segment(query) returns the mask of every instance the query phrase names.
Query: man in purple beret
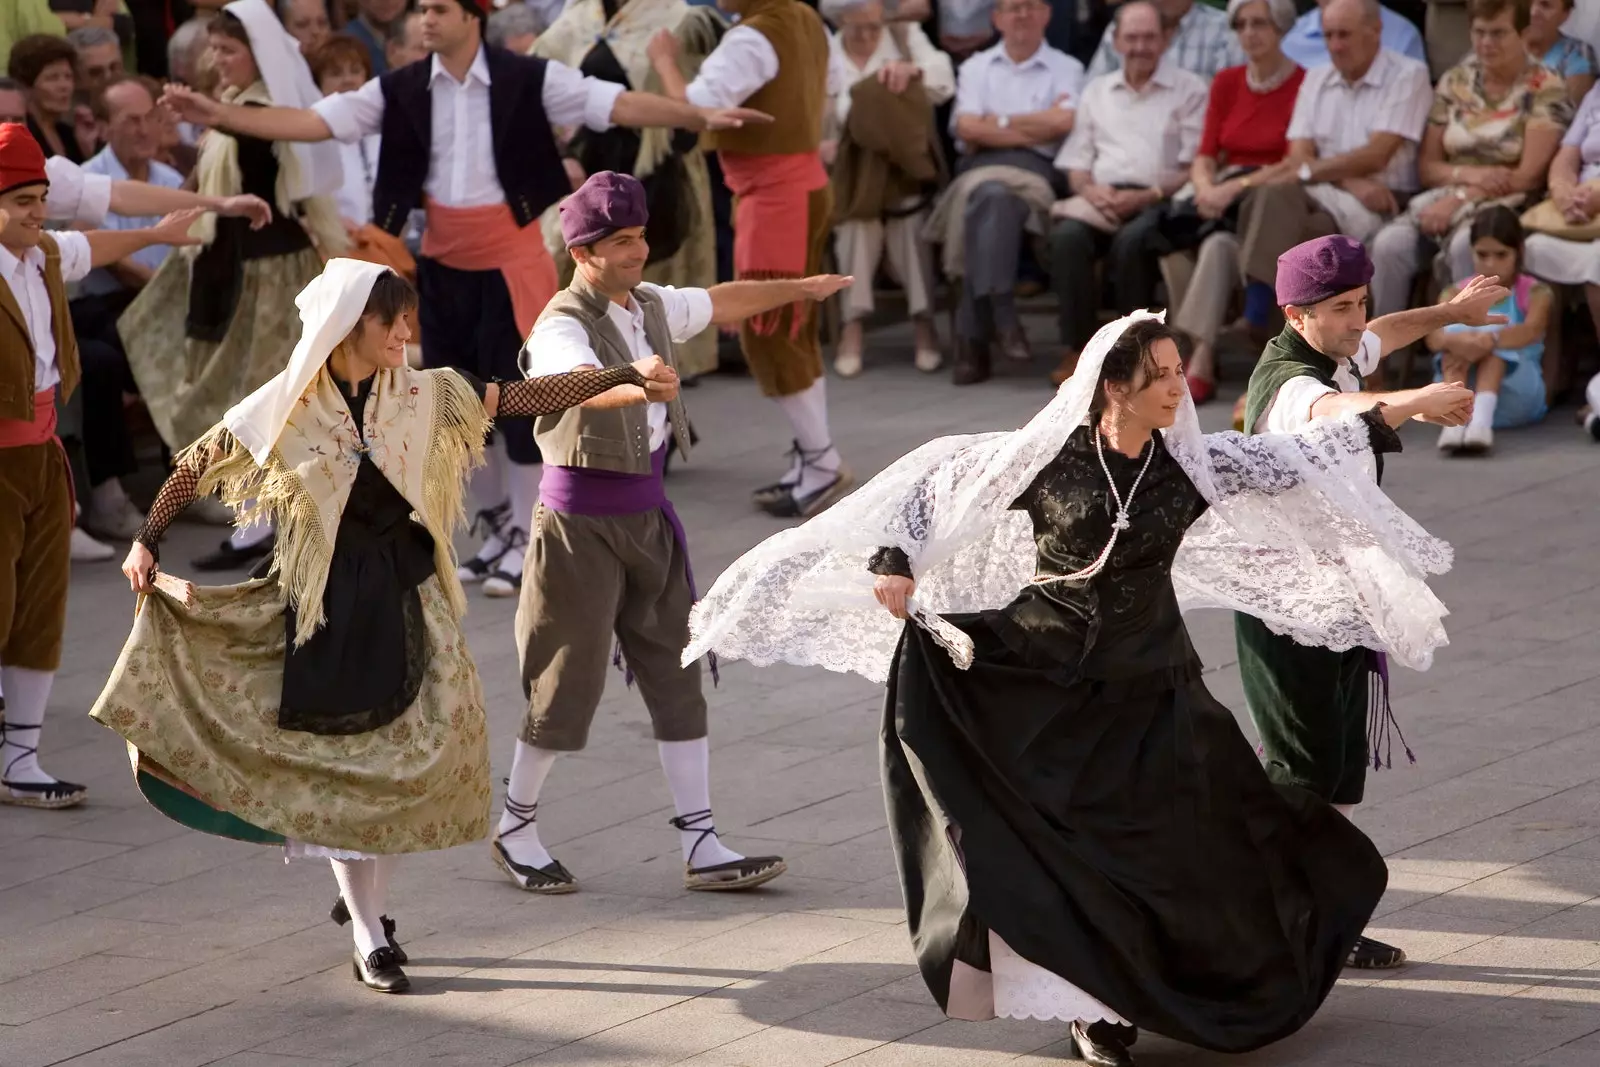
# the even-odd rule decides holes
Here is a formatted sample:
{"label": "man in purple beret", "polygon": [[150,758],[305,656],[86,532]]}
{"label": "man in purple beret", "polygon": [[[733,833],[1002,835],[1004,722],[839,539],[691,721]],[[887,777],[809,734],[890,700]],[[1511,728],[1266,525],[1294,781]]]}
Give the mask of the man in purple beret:
{"label": "man in purple beret", "polygon": [[[692,446],[683,399],[638,406],[638,389],[621,386],[559,416],[535,420],[534,435],[546,461],[525,564],[516,628],[527,710],[492,851],[496,862],[522,890],[546,894],[572,892],[577,880],[541,844],[535,815],[541,787],[558,754],[582,749],[604,689],[614,636],[618,655],[645,699],[674,805],[689,889],[741,890],[768,882],[786,869],[778,856],[745,857],[727,848],[717,837],[711,815],[706,708],[699,664],[680,665],[696,594],[683,529],[662,487],[669,445],[687,460]],[[658,287],[641,281],[649,252],[645,188],[632,176],[607,171],[594,174],[559,206],[563,237],[576,265],[573,281],[548,303],[522,350],[521,368],[529,377],[620,364],[654,353],[676,368],[674,347],[713,325],[733,324],[789,304],[822,299],[850,284],[850,277],[824,275],[792,280],[736,281],[707,289]]]}
{"label": "man in purple beret", "polygon": [[[1299,244],[1278,257],[1275,294],[1287,321],[1282,333],[1268,344],[1248,384],[1244,432],[1297,433],[1314,419],[1370,412],[1395,429],[1412,419],[1443,425],[1463,425],[1471,415],[1473,392],[1461,383],[1434,383],[1419,389],[1372,393],[1362,383],[1385,356],[1449,324],[1485,325],[1506,320],[1489,312],[1508,292],[1490,278],[1474,277],[1451,303],[1392,314],[1367,322],[1368,288],[1374,268],[1363,245],[1349,236],[1333,235]],[[1236,641],[1246,702],[1260,737],[1269,778],[1312,791],[1349,817],[1362,798],[1367,766],[1386,757],[1391,728],[1398,732],[1388,701],[1387,664],[1384,655],[1361,647],[1342,652],[1302,645],[1272,632],[1255,617],[1236,614]],[[1363,936],[1353,950],[1347,965],[1367,969],[1397,967],[1407,959],[1403,950]],[[1382,476],[1380,459],[1373,476]]]}

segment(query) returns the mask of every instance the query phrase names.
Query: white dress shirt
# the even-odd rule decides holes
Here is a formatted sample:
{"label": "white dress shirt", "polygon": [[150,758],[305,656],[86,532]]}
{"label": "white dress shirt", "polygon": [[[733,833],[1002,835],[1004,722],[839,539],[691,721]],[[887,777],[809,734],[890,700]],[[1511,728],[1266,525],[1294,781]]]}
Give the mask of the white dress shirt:
{"label": "white dress shirt", "polygon": [[[757,91],[778,76],[779,60],[775,49],[763,34],[750,26],[736,25],[727,31],[714,49],[704,60],[694,80],[686,89],[687,102],[697,107],[714,108],[738,107]],[[841,90],[831,61],[827,76],[827,93],[831,96]]]}
{"label": "white dress shirt", "polygon": [[[1043,43],[1032,55],[1020,62],[1013,61],[1007,54],[1003,42],[968,57],[958,70],[956,96],[951,118],[952,134],[961,115],[1009,116],[1047,110],[1052,107],[1077,108],[1083,84],[1084,68],[1078,60]],[[1054,157],[1061,146],[1057,143],[1028,146],[1047,158]]]}
{"label": "white dress shirt", "polygon": [[[565,373],[585,367],[602,368],[602,364],[591,346],[583,324],[569,315],[551,315],[537,324],[524,346],[519,365],[528,378]],[[676,288],[643,283],[640,287],[659,297],[673,343],[684,343],[710,326],[713,310],[709,294],[704,288]],[[643,309],[630,297],[626,308],[613,302],[607,305],[607,315],[627,345],[631,362],[657,355],[646,336]],[[669,432],[668,409],[665,403],[651,403],[646,407],[652,453],[666,443]]]}
{"label": "white dress shirt", "polygon": [[[431,58],[430,92],[432,116],[429,174],[425,186],[427,195],[446,207],[474,207],[505,202],[505,195],[495,169],[489,95],[490,74],[482,46],[462,82],[448,72],[437,55]],[[551,126],[584,126],[600,132],[609,129],[616,99],[626,87],[586,76],[556,61],[547,61],[541,99],[546,119]],[[355,91],[333,94],[316,103],[312,109],[325,120],[335,139],[348,144],[381,133],[385,102],[379,80],[374,78]]]}
{"label": "white dress shirt", "polygon": [[[0,246],[0,279],[8,285],[22,312],[33,347],[35,363],[34,391],[41,392],[59,383],[60,376],[57,364],[51,304],[44,274],[46,256],[38,247],[28,249],[20,259],[4,246]],[[68,284],[82,280],[91,270],[91,250],[87,237],[82,233],[70,231],[53,231],[50,235],[58,244],[63,282]]]}
{"label": "white dress shirt", "polygon": [[1196,155],[1203,131],[1208,93],[1207,82],[1165,57],[1142,90],[1129,87],[1123,68],[1092,79],[1083,90],[1073,130],[1054,162],[1060,171],[1089,171],[1095,184],[1156,186],[1175,171],[1186,170]]}
{"label": "white dress shirt", "polygon": [[[862,66],[858,66],[845,50],[842,35],[833,35],[830,41],[830,86],[836,86],[835,115],[841,127],[847,118],[852,101],[851,88],[858,82],[877,75],[887,64],[905,60],[888,27],[884,27],[875,50]],[[906,41],[911,61],[921,72],[920,82],[929,101],[936,107],[951,99],[955,91],[954,67],[949,56],[935,47],[920,27],[913,24],[904,24],[907,30]]]}
{"label": "white dress shirt", "polygon": [[1336,157],[1366,145],[1374,132],[1391,132],[1403,138],[1405,143],[1392,155],[1385,169],[1374,177],[1395,192],[1414,192],[1419,186],[1416,168],[1417,152],[1434,96],[1428,69],[1423,63],[1385,48],[1381,50],[1364,76],[1351,84],[1331,64],[1309,69],[1299,90],[1287,133],[1288,141],[1313,140],[1318,158]]}
{"label": "white dress shirt", "polygon": [[[1269,406],[1258,419],[1254,428],[1255,432],[1282,433],[1298,433],[1312,421],[1312,407],[1320,398],[1336,391],[1312,376],[1301,375],[1284,382]],[[1349,360],[1339,359],[1333,377],[1339,392],[1358,392],[1360,387],[1351,365],[1364,377],[1371,374],[1383,359],[1381,339],[1371,331],[1365,331],[1356,355]]]}
{"label": "white dress shirt", "polygon": [[334,198],[341,216],[360,225],[370,223],[372,218],[373,195],[382,136],[373,135],[348,143],[340,142],[343,183]]}
{"label": "white dress shirt", "polygon": [[70,221],[97,228],[103,224],[110,205],[112,180],[109,176],[87,173],[77,164],[64,157],[54,156],[46,160],[46,176],[50,180],[46,206],[48,218],[53,221]]}

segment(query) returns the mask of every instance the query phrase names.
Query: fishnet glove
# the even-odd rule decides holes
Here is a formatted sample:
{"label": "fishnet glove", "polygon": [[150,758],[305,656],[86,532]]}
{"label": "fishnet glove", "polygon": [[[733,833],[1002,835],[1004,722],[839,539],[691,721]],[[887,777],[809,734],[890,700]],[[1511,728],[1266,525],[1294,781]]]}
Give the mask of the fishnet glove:
{"label": "fishnet glove", "polygon": [[135,540],[142,545],[159,561],[159,541],[175,518],[196,500],[198,484],[203,471],[190,466],[179,466],[169,476],[160,489]]}
{"label": "fishnet glove", "polygon": [[601,370],[587,369],[521,380],[497,382],[500,390],[496,417],[522,417],[552,414],[580,404],[617,386],[632,385],[644,387],[646,380],[632,365]]}

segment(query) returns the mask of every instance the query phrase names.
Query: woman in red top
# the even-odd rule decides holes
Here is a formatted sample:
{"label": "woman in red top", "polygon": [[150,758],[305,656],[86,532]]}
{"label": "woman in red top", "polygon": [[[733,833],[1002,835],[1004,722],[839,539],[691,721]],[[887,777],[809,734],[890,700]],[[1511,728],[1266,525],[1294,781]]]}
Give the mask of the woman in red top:
{"label": "woman in red top", "polygon": [[1214,343],[1228,305],[1240,280],[1237,239],[1234,233],[1238,204],[1261,168],[1280,162],[1288,152],[1286,134],[1304,70],[1283,54],[1281,40],[1296,18],[1294,0],[1230,0],[1227,12],[1248,64],[1221,70],[1212,83],[1201,146],[1192,166],[1193,206],[1198,219],[1190,242],[1174,241],[1172,250],[1183,253],[1163,260],[1171,304],[1177,311],[1170,323],[1190,337],[1192,349],[1187,372],[1194,402],[1203,403],[1215,393]]}

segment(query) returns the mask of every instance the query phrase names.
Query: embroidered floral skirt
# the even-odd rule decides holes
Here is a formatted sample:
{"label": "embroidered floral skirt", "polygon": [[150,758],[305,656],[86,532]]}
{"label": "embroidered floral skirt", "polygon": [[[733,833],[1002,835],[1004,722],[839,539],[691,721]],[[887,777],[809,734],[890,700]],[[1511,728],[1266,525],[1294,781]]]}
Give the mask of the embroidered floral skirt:
{"label": "embroidered floral skirt", "polygon": [[430,650],[429,666],[417,701],[389,725],[367,733],[333,736],[282,730],[277,726],[285,647],[284,600],[276,580],[257,580],[226,587],[198,587],[161,575],[155,592],[143,599],[131,635],[91,716],[127,739],[141,793],[159,810],[185,825],[218,835],[266,844],[301,843],[369,855],[438,850],[481,839],[488,834],[491,798],[484,703],[480,681],[457,622],[435,577],[419,587]]}

